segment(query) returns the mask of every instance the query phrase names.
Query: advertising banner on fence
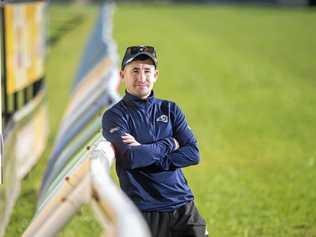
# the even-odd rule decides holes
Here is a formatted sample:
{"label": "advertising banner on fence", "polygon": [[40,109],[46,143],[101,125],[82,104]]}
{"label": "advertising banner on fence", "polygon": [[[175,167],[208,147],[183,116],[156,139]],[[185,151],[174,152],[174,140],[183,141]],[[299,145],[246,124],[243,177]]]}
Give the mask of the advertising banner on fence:
{"label": "advertising banner on fence", "polygon": [[45,26],[44,10],[45,6],[45,2],[32,2],[34,3],[20,4],[9,4],[4,7],[5,30],[6,58],[7,88],[7,93],[11,94],[31,84],[42,77],[44,72],[43,72],[45,48],[45,34],[44,30]]}

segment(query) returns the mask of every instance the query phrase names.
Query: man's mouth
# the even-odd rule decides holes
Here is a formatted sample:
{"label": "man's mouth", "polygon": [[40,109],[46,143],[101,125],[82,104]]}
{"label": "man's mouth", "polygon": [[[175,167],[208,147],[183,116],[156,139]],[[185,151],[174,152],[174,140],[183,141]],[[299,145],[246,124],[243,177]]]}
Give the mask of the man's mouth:
{"label": "man's mouth", "polygon": [[145,84],[137,84],[136,87],[140,87],[143,88],[148,86]]}

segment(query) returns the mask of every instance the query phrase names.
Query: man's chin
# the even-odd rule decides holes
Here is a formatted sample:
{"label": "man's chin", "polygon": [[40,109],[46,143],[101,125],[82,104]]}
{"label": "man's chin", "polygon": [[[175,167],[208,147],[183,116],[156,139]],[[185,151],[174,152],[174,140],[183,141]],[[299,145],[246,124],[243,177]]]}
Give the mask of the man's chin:
{"label": "man's chin", "polygon": [[138,93],[140,98],[146,98],[150,95],[150,91],[142,91]]}

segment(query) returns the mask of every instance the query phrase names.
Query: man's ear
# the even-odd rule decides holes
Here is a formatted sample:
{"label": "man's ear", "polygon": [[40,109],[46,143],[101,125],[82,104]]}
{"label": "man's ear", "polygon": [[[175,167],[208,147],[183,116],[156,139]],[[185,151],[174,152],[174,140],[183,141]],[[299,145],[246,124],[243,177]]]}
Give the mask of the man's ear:
{"label": "man's ear", "polygon": [[155,76],[155,82],[158,78],[159,74],[159,70],[157,68],[155,71],[154,78]]}
{"label": "man's ear", "polygon": [[124,70],[120,70],[120,74],[119,72],[120,76],[120,79],[123,80],[124,80]]}

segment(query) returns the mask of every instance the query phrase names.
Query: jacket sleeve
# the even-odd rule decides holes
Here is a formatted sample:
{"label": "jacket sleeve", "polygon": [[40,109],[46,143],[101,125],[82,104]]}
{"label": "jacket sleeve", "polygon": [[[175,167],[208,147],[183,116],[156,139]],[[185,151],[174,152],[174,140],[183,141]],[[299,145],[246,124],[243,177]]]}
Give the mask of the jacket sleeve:
{"label": "jacket sleeve", "polygon": [[121,136],[126,133],[133,135],[129,130],[127,121],[124,118],[124,117],[110,111],[104,113],[102,120],[102,133],[105,139],[112,143],[114,147],[117,161],[123,168],[128,169],[133,169],[145,167],[149,166],[155,163],[160,163],[163,157],[164,157],[169,153],[175,150],[176,146],[174,141],[172,137],[168,137],[160,140],[156,142],[149,144],[142,144],[138,146],[133,146],[123,143]]}
{"label": "jacket sleeve", "polygon": [[193,134],[191,129],[188,125],[184,114],[179,107],[175,103],[174,113],[174,117],[173,128],[174,136],[179,143],[180,147],[176,150],[168,154],[162,159],[160,164],[163,169],[167,170],[171,168],[180,168],[198,164],[200,160],[199,150],[196,139]]}

